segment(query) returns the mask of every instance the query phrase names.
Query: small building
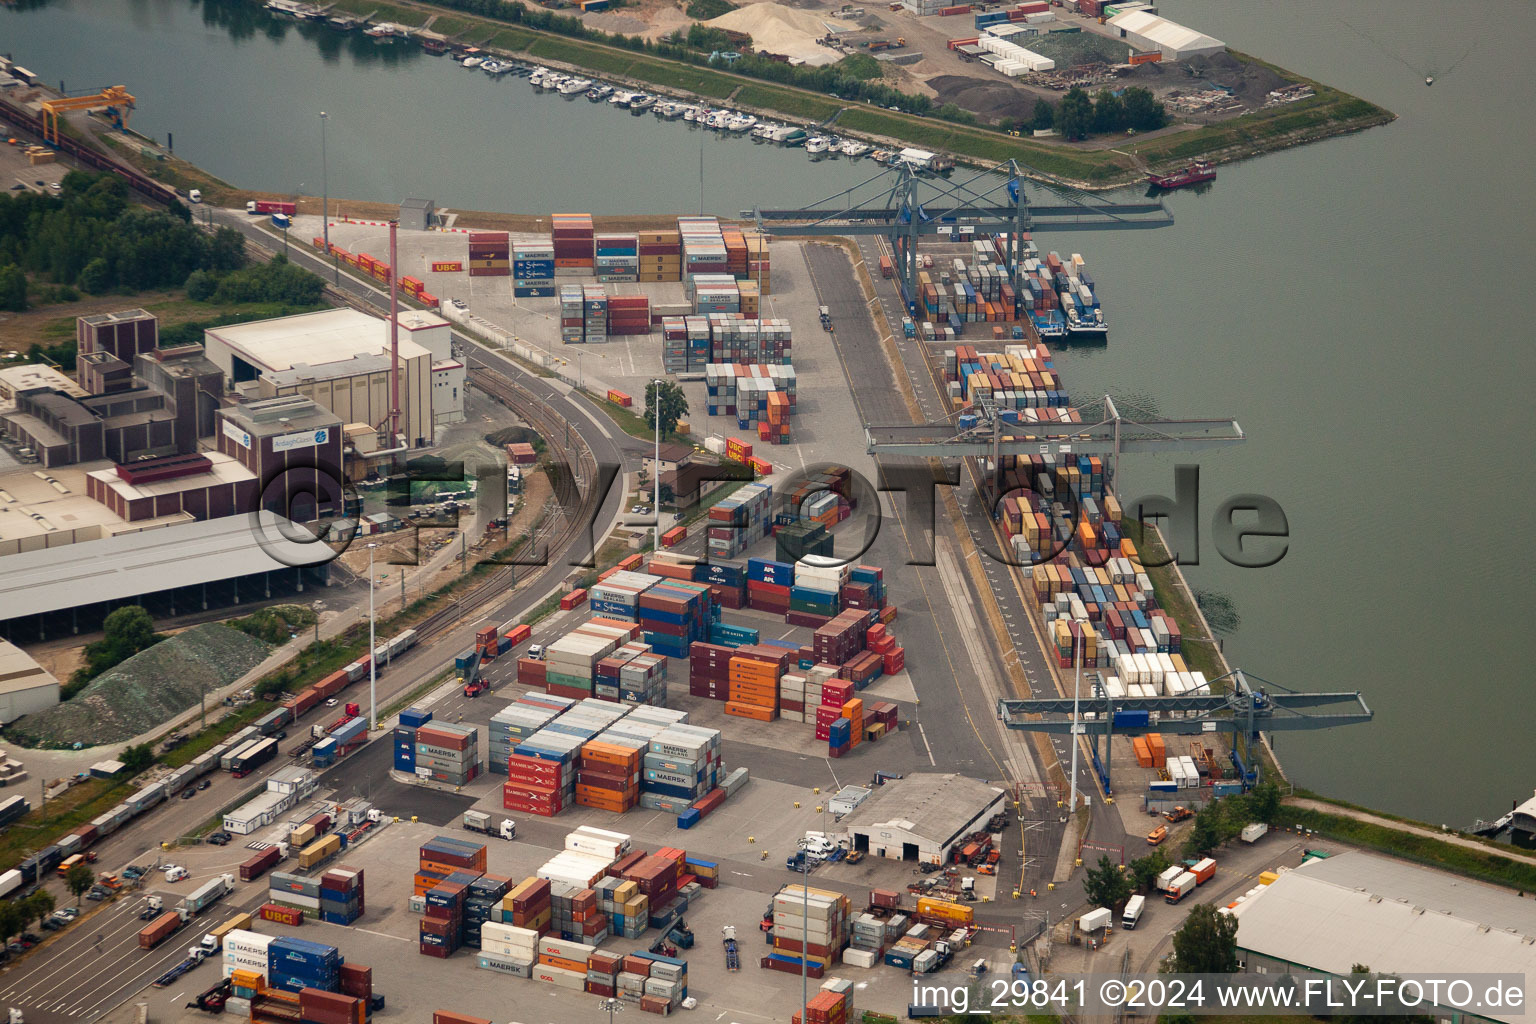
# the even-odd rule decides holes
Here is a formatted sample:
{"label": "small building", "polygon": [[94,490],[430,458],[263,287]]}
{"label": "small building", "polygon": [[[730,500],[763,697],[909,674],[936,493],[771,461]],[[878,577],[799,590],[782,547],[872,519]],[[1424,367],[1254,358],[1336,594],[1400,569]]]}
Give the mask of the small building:
{"label": "small building", "polygon": [[510,464],[516,466],[531,466],[536,464],[538,459],[537,453],[532,443],[518,442],[505,445],[505,450]]}
{"label": "small building", "polygon": [[436,222],[434,200],[420,198],[408,198],[399,205],[398,221],[401,228],[411,230],[425,231],[435,226]]}
{"label": "small building", "polygon": [[676,470],[662,472],[660,479],[663,504],[679,509],[697,506],[716,490],[727,482],[731,474],[730,468],[695,462],[687,460]]}
{"label": "small building", "polygon": [[[1238,918],[1237,944],[1240,963],[1247,972],[1265,974],[1314,974],[1347,978],[1358,963],[1377,973],[1447,977],[1484,973],[1536,976],[1536,902],[1511,894],[1506,889],[1365,852],[1351,851],[1309,861],[1251,892],[1229,910]],[[1523,1007],[1503,1013],[1465,1014],[1465,1018],[1512,1022],[1523,1019]]]}
{"label": "small building", "polygon": [[20,717],[52,707],[59,702],[60,685],[57,679],[44,669],[26,653],[8,642],[0,640],[0,724],[10,723]]}
{"label": "small building", "polygon": [[1107,21],[1107,27],[1137,51],[1159,51],[1164,61],[1181,61],[1197,56],[1209,56],[1225,52],[1226,44],[1219,40],[1144,10],[1133,10],[1120,13]]}
{"label": "small building", "polygon": [[1005,790],[957,774],[911,773],[901,780],[889,780],[839,822],[839,829],[849,837],[851,848],[881,858],[943,864],[968,835],[985,828],[987,820],[1004,808]]}
{"label": "small building", "polygon": [[112,779],[124,771],[127,767],[123,762],[116,760],[105,760],[91,765],[89,772],[92,777],[104,779]]}
{"label": "small building", "polygon": [[[688,445],[677,443],[668,443],[660,445],[659,454],[659,472],[664,475],[676,471],[681,465],[692,460],[696,452],[694,448]],[[648,477],[656,471],[655,448],[648,448],[642,458],[641,469]]]}

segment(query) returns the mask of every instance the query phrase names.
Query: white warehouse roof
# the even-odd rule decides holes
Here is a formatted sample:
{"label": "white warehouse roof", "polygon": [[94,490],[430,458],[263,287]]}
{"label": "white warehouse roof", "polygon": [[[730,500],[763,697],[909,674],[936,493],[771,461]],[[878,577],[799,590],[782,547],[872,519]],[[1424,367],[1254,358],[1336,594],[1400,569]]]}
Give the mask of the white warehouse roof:
{"label": "white warehouse roof", "polygon": [[857,808],[840,820],[839,825],[843,830],[881,828],[898,829],[936,844],[946,844],[958,838],[957,833],[980,813],[1003,795],[1003,790],[960,775],[924,772],[907,774],[904,779],[887,781]]}
{"label": "white warehouse roof", "polygon": [[1148,40],[1162,49],[1176,54],[1191,55],[1220,51],[1226,48],[1222,41],[1143,10],[1122,12],[1110,19],[1107,24],[1124,32]]}
{"label": "white warehouse roof", "polygon": [[[1308,863],[1288,872],[1234,909],[1239,925],[1236,944],[1245,950],[1337,976],[1348,976],[1356,963],[1381,973],[1447,976],[1476,973],[1536,974],[1536,902],[1516,897],[1505,890],[1460,877],[1361,852],[1350,852]],[[1492,1014],[1493,1019],[1522,1019]]]}
{"label": "white warehouse roof", "polygon": [[[204,332],[264,371],[286,371],[298,366],[316,366],[350,360],[363,355],[389,355],[390,345],[388,322],[351,309],[330,309],[303,314],[210,329]],[[409,327],[397,337],[401,360],[422,356],[427,351],[409,339]]]}

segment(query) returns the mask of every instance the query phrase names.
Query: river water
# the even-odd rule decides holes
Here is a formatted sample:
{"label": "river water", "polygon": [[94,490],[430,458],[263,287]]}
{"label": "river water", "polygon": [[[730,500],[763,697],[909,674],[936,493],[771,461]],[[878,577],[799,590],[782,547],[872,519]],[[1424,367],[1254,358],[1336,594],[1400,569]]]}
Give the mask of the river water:
{"label": "river water", "polygon": [[[1078,400],[1106,392],[1165,415],[1236,417],[1250,441],[1221,455],[1127,459],[1121,493],[1170,493],[1176,461],[1201,465],[1201,564],[1187,570],[1193,585],[1228,601],[1240,621],[1225,639],[1230,661],[1280,688],[1363,691],[1377,718],[1370,726],[1278,736],[1277,747],[1295,782],[1342,798],[1454,826],[1493,816],[1536,786],[1535,720],[1521,638],[1536,609],[1531,597],[1532,418],[1525,398],[1536,369],[1524,307],[1536,220],[1523,190],[1533,158],[1523,69],[1536,26],[1532,5],[1450,7],[1426,0],[1343,8],[1331,0],[1237,6],[1209,0],[1170,0],[1162,12],[1271,61],[1382,104],[1401,116],[1393,125],[1225,167],[1214,188],[1169,199],[1178,223],[1170,230],[1040,236],[1041,248],[1084,252],[1114,328],[1107,348],[1066,350],[1058,361]],[[252,5],[208,0],[58,0],[24,9],[0,8],[0,49],[71,90],[123,82],[140,98],[133,126],[161,140],[174,131],[176,153],[243,187],[319,194],[319,110],[327,109],[330,194],[385,202],[422,194],[448,207],[518,211],[716,212],[805,203],[856,184],[873,169],[703,134],[585,102],[537,95],[521,80],[494,82],[418,52],[270,19]],[[1232,568],[1216,554],[1208,518],[1228,495],[1261,491],[1286,509],[1292,538],[1285,559],[1265,570]]]}

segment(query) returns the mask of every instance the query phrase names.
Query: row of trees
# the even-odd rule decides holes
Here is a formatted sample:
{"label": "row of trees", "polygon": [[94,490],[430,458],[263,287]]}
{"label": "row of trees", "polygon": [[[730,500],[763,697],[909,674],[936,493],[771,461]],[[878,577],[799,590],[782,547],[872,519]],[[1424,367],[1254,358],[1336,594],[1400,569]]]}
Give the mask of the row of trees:
{"label": "row of trees", "polygon": [[[1279,816],[1282,795],[1276,785],[1265,782],[1247,793],[1213,800],[1198,812],[1183,850],[1184,857],[1195,858],[1207,856],[1223,844],[1235,838],[1247,824],[1258,822],[1273,824]],[[1156,847],[1145,856],[1128,861],[1123,869],[1105,856],[1086,872],[1084,884],[1085,897],[1092,905],[1111,908],[1117,915],[1134,893],[1150,894],[1154,891],[1156,878],[1175,862],[1162,847]]]}
{"label": "row of trees", "polygon": [[193,270],[232,271],[244,264],[243,249],[238,234],[208,236],[191,224],[189,211],[179,204],[169,210],[154,210],[131,204],[124,182],[106,175],[75,171],[64,176],[58,196],[29,192],[0,194],[0,305],[17,311],[26,307],[26,276],[97,295],[119,288],[136,291],[180,286]]}
{"label": "row of trees", "polygon": [[75,671],[61,689],[60,700],[68,700],[85,688],[92,680],[126,660],[164,639],[164,635],[154,632],[152,617],[142,606],[132,605],[113,610],[103,621],[103,639],[87,644],[84,650],[85,664]]}
{"label": "row of trees", "polygon": [[[224,304],[271,303],[295,307],[309,306],[319,303],[324,290],[324,280],[289,261],[284,254],[279,253],[270,260],[222,273],[212,269],[196,269],[186,278],[185,285],[188,297],[194,301]],[[239,234],[233,228],[221,227],[219,233],[228,232],[239,239]]]}
{"label": "row of trees", "polygon": [[1031,119],[1019,126],[1041,131],[1055,128],[1067,139],[1082,139],[1094,134],[1120,133],[1129,130],[1141,132],[1154,130],[1166,126],[1168,118],[1165,106],[1143,87],[1131,86],[1122,91],[1118,96],[1108,90],[1101,90],[1092,98],[1080,87],[1073,87],[1055,107],[1043,98],[1037,100]]}
{"label": "row of trees", "polygon": [[[0,902],[0,938],[7,942],[19,936],[35,923],[40,922],[55,910],[56,904],[54,897],[46,889],[39,889],[24,898]],[[84,870],[85,882],[76,893],[75,886],[75,868],[66,879],[66,883],[78,899],[93,883],[91,870],[83,864],[75,867]]]}

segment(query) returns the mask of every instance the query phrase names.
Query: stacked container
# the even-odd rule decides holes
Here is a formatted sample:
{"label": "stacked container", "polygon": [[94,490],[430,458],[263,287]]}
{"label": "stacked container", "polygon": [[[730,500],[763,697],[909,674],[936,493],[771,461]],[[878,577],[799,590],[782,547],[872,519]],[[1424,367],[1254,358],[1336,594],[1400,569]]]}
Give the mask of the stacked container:
{"label": "stacked container", "polygon": [[321,920],[331,924],[351,925],[364,913],[364,872],[360,869],[354,869],[339,865],[321,875],[319,894]]}
{"label": "stacked container", "polygon": [[641,282],[673,282],[681,280],[681,235],[675,231],[659,231],[655,232],[641,232],[638,236],[639,267],[638,276]]}
{"label": "stacked container", "polygon": [[614,296],[608,300],[608,313],[607,334],[612,335],[648,335],[651,330],[651,315],[649,298],[642,296]]}
{"label": "stacked container", "polygon": [[419,777],[458,786],[465,784],[478,776],[481,770],[477,728],[473,726],[437,722],[424,725],[416,729],[416,763],[415,774]]}
{"label": "stacked container", "polygon": [[413,880],[413,890],[416,895],[423,896],[434,887],[457,873],[465,873],[471,877],[476,877],[484,872],[486,865],[486,847],[482,844],[477,844],[441,835],[433,838],[419,848],[418,870]]}
{"label": "stacked container", "polygon": [[582,285],[583,342],[590,344],[598,344],[607,342],[608,299],[601,285]]}
{"label": "stacked container", "polygon": [[883,608],[885,604],[885,594],[883,580],[883,569],[869,566],[856,566],[851,569],[848,582],[842,587],[842,605],[849,609],[868,610]]}
{"label": "stacked container", "polygon": [[687,277],[686,294],[694,312],[699,314],[738,313],[742,310],[740,288],[734,277],[729,274],[695,273]]}
{"label": "stacked container", "polygon": [[729,226],[723,228],[721,233],[727,256],[727,272],[736,277],[742,277],[746,275],[748,267],[748,251],[745,238],[740,228]]}
{"label": "stacked container", "polygon": [[313,988],[333,992],[338,988],[341,957],[336,947],[286,936],[272,938],[267,948],[268,960],[266,979],[269,988],[295,993],[305,988]]}
{"label": "stacked container", "polygon": [[639,258],[638,237],[633,234],[595,234],[594,239],[594,268],[597,281],[604,283],[634,282],[638,280]]}
{"label": "stacked container", "polygon": [[320,883],[318,879],[286,872],[274,871],[269,877],[268,902],[295,910],[311,918],[318,917],[320,910]]}
{"label": "stacked container", "polygon": [[626,570],[621,570],[607,575],[589,588],[589,604],[593,611],[607,615],[616,615],[630,619],[637,618],[639,598],[648,588],[660,582],[662,578],[656,575]]}
{"label": "stacked container", "polygon": [[639,620],[643,640],[657,653],[670,657],[683,658],[688,656],[689,646],[693,641],[706,639],[712,615],[708,584],[669,580],[649,588],[639,600]]}
{"label": "stacked container", "polygon": [[[813,555],[802,559],[795,565],[794,584],[791,588],[789,607],[790,611],[829,619],[839,613],[842,587],[849,577],[850,567],[835,560]],[[828,492],[828,497],[836,497]]]}
{"label": "stacked container", "polygon": [[710,362],[716,363],[769,364],[788,364],[791,360],[792,331],[788,319],[739,319],[726,314],[712,314],[709,318],[711,334]]}
{"label": "stacked container", "polygon": [[749,230],[744,233],[748,256],[747,268],[744,280],[750,280],[756,286],[760,295],[768,295],[771,291],[771,278],[770,255],[766,237],[755,230]]}
{"label": "stacked container", "polygon": [[778,391],[786,396],[789,415],[793,414],[796,403],[796,374],[793,365],[733,364],[712,364],[706,368],[707,408],[708,415],[733,415],[737,417],[739,428],[746,429],[767,418],[768,396]]}
{"label": "stacked container", "polygon": [[585,341],[584,322],[584,294],[583,287],[579,285],[560,285],[558,290],[559,296],[560,336],[563,344],[581,344]]}
{"label": "stacked container", "polygon": [[577,805],[621,813],[635,806],[638,801],[641,764],[645,746],[637,742],[592,740],[582,746],[577,771],[575,796]]}
{"label": "stacked container", "polygon": [[502,922],[542,935],[549,930],[552,917],[551,904],[551,884],[547,879],[531,877],[512,887],[502,901]]}
{"label": "stacked container", "polygon": [[[638,938],[649,925],[649,898],[639,891],[637,883],[618,877],[609,876],[600,880],[595,887],[600,909],[608,916],[611,936],[631,939]],[[594,979],[589,972],[589,981],[602,979]]]}
{"label": "stacked container", "polygon": [[265,980],[269,967],[269,947],[274,937],[248,930],[238,929],[225,934],[222,945],[222,977],[229,978],[237,971],[250,972]]}
{"label": "stacked container", "polygon": [[685,281],[694,274],[728,274],[728,258],[718,218],[703,216],[686,216],[678,218],[682,250],[682,276]]}
{"label": "stacked container", "polygon": [[419,926],[419,953],[446,960],[462,943],[464,932],[464,904],[468,891],[466,882],[444,881],[426,892],[424,913]]}
{"label": "stacked container", "polygon": [[695,642],[690,647],[690,695],[721,701],[730,700],[730,662],[735,653],[733,648],[710,643]]}
{"label": "stacked container", "polygon": [[738,649],[729,660],[728,675],[728,699],[724,710],[727,715],[761,721],[772,721],[778,717],[780,681],[788,665],[790,654],[784,650],[763,645],[752,645]]}
{"label": "stacked container", "polygon": [[839,893],[812,888],[808,890],[799,885],[789,885],[780,890],[773,899],[773,958],[791,961],[797,971],[802,962],[807,966],[818,965],[824,969],[835,961],[847,945],[851,929],[851,906],[847,897]]}
{"label": "stacked container", "polygon": [[500,277],[512,275],[510,240],[509,233],[502,231],[479,231],[469,233],[467,270],[470,277]]}
{"label": "stacked container", "polygon": [[515,297],[551,297],[556,294],[554,281],[555,263],[554,247],[550,244],[527,242],[515,242],[512,247],[513,293]]}
{"label": "stacked container", "polygon": [[558,715],[562,709],[539,704],[521,698],[497,713],[489,723],[488,764],[490,772],[506,775],[508,759],[517,744],[540,730]]}
{"label": "stacked container", "polygon": [[477,966],[484,969],[497,970],[524,978],[531,977],[532,966],[537,960],[537,942],[540,934],[536,930],[494,921],[482,923]]}
{"label": "stacked container", "polygon": [[712,564],[715,560],[736,558],[749,547],[766,536],[772,527],[772,488],[765,484],[749,483],[718,502],[708,510],[708,554]]}
{"label": "stacked container", "polygon": [[555,273],[557,277],[586,276],[594,270],[594,234],[591,216],[586,214],[558,214],[551,214],[552,234],[555,263]]}
{"label": "stacked container", "polygon": [[487,923],[500,919],[502,901],[511,885],[511,880],[502,876],[482,875],[469,883],[469,889],[464,901],[464,920],[463,941],[465,945],[475,949],[482,949],[482,928]]}
{"label": "stacked container", "polygon": [[637,952],[623,957],[615,979],[616,995],[627,1002],[638,1002],[641,1010],[665,1015],[677,1004],[687,997],[686,961],[648,953]]}
{"label": "stacked container", "polygon": [[[693,802],[715,788],[720,760],[720,734],[717,730],[685,725],[674,725],[665,729],[652,738],[643,760],[641,806],[680,814]],[[657,905],[656,896],[642,885],[641,890],[652,896],[652,907]]]}

